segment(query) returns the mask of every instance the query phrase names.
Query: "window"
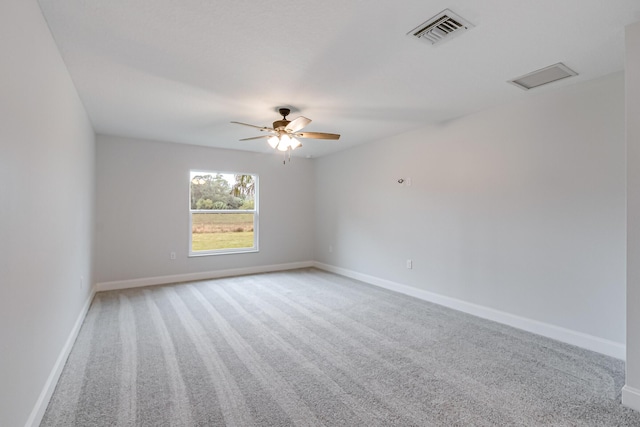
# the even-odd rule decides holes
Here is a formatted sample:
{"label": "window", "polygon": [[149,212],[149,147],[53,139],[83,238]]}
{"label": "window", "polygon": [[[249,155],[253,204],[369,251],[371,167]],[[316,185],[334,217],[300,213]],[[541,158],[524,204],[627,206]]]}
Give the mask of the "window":
{"label": "window", "polygon": [[225,254],[258,251],[257,227],[258,223],[258,176],[253,174],[218,172],[190,171],[190,256]]}

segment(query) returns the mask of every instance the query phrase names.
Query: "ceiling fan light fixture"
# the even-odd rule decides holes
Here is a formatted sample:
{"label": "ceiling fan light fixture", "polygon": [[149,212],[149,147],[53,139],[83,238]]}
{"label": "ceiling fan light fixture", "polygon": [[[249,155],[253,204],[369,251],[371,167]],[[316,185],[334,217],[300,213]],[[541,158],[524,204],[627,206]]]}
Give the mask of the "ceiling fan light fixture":
{"label": "ceiling fan light fixture", "polygon": [[267,141],[271,148],[276,149],[276,148],[280,142],[279,137],[275,135],[270,137],[269,137]]}
{"label": "ceiling fan light fixture", "polygon": [[284,134],[280,135],[280,142],[278,146],[277,147],[278,150],[283,151],[287,151],[289,148],[291,144],[291,139],[287,134]]}
{"label": "ceiling fan light fixture", "polygon": [[292,137],[290,139],[290,147],[292,150],[297,148],[301,146],[301,142],[296,138]]}

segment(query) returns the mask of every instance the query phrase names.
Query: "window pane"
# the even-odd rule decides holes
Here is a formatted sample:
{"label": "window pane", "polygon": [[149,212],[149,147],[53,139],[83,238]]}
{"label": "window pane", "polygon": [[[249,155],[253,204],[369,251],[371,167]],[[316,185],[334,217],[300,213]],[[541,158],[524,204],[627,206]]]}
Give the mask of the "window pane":
{"label": "window pane", "polygon": [[249,248],[254,248],[254,213],[192,213],[192,251],[202,251],[226,249]]}
{"label": "window pane", "polygon": [[257,178],[255,175],[247,174],[240,174],[213,172],[203,172],[191,171],[190,198],[190,209],[195,210],[223,210],[227,209],[236,210],[251,210],[255,209],[255,197]]}

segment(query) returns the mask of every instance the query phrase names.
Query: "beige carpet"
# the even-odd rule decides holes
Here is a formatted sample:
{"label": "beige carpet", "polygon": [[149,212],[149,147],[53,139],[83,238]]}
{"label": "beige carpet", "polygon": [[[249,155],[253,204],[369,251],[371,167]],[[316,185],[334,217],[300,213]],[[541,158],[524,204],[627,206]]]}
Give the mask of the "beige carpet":
{"label": "beige carpet", "polygon": [[640,426],[640,414],[620,406],[620,391],[624,382],[624,364],[617,360],[314,269],[292,271],[97,294],[43,420],[42,426],[494,426],[625,426]]}

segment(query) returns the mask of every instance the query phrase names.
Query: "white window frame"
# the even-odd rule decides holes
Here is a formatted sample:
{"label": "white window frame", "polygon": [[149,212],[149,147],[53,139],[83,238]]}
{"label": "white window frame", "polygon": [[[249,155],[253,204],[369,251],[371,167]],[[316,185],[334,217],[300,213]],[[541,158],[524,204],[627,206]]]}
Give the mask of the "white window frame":
{"label": "white window frame", "polygon": [[[188,184],[189,229],[189,241],[188,256],[193,257],[234,254],[249,253],[254,253],[259,252],[259,234],[258,230],[259,224],[259,178],[258,174],[254,173],[215,171],[199,170],[190,170]],[[205,210],[191,209],[191,177],[193,173],[204,175],[214,175],[218,174],[229,175],[249,175],[253,176],[255,180],[254,203],[254,209],[250,210],[231,210],[207,209]],[[193,234],[193,213],[218,214],[253,214],[253,223],[254,243],[253,247],[247,248],[231,248],[211,250],[193,251],[193,244],[192,240]]]}

